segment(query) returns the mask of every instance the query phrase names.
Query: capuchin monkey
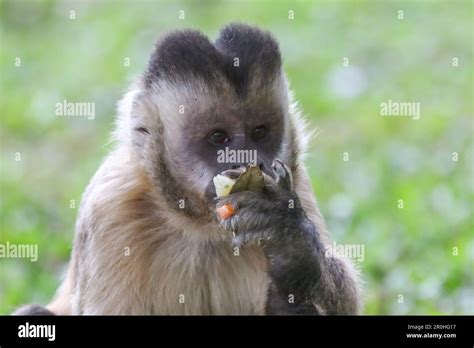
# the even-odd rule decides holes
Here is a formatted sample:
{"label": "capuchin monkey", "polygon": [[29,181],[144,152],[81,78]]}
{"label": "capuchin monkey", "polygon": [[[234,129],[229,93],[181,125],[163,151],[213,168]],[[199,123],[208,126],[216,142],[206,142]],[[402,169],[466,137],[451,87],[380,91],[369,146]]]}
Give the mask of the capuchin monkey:
{"label": "capuchin monkey", "polygon": [[[116,144],[95,175],[84,193],[77,220],[73,252],[67,276],[54,301],[45,308],[35,305],[23,306],[14,314],[121,314],[130,315],[163,314],[305,314],[336,315],[361,313],[361,296],[357,272],[349,261],[325,252],[330,240],[322,217],[318,209],[302,158],[308,138],[300,112],[288,87],[277,42],[270,33],[244,24],[230,24],[222,29],[215,44],[200,32],[188,30],[173,32],[158,41],[143,75],[132,87],[120,103],[114,138]],[[218,173],[243,166],[248,163],[219,163],[218,151],[227,148],[231,150],[256,150],[258,164],[264,173],[265,185],[263,192],[244,191],[217,198],[212,180]],[[236,214],[223,221],[216,215],[216,207],[231,203]]]}

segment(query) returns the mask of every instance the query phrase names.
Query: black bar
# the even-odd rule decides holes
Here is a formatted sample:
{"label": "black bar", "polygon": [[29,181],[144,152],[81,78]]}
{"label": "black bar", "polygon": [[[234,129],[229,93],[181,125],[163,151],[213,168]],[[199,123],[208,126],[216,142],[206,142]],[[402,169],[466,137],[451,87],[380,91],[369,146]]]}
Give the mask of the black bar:
{"label": "black bar", "polygon": [[[0,316],[0,346],[4,348],[10,345],[67,344],[130,344],[134,346],[153,343],[202,343],[206,344],[245,343],[267,344],[271,343],[296,344],[312,343],[339,344],[387,344],[440,345],[463,345],[472,347],[474,326],[473,316],[352,316],[342,317],[276,316],[272,317],[258,316],[116,316],[54,316],[50,317],[10,316]],[[18,337],[20,326],[28,323],[30,331],[32,325],[55,325],[55,340],[50,342],[47,338]],[[406,334],[449,334],[457,337],[435,337],[408,338]]]}

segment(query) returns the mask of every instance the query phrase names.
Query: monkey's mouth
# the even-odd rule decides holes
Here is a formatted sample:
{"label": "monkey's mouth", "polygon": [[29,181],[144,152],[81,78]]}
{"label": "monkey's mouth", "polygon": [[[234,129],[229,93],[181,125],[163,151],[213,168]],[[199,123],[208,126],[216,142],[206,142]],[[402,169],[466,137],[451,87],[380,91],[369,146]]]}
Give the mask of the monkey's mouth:
{"label": "monkey's mouth", "polygon": [[[220,175],[224,175],[229,178],[235,180],[239,178],[241,174],[245,172],[246,168],[248,168],[248,165],[243,165],[241,166],[233,166],[230,168],[219,173],[216,173],[216,176],[220,174]],[[205,197],[209,204],[213,207],[215,206],[216,200],[218,197],[215,185],[212,179],[208,184],[206,188]],[[272,171],[265,171],[265,167],[262,162],[259,167],[262,173],[274,179],[275,173]]]}

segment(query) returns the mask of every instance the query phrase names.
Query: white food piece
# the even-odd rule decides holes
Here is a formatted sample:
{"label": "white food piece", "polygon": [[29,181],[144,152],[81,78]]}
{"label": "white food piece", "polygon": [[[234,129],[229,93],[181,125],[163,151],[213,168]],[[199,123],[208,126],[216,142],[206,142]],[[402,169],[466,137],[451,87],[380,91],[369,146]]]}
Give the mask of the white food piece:
{"label": "white food piece", "polygon": [[236,179],[232,179],[226,176],[218,174],[213,178],[213,182],[215,187],[215,190],[218,197],[224,197],[229,195],[231,191],[237,180]]}

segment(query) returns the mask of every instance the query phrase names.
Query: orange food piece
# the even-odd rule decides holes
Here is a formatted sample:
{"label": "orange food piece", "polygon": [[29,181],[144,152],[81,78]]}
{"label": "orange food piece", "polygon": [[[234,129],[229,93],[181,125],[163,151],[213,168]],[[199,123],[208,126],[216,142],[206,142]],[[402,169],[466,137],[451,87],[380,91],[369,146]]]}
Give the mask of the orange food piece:
{"label": "orange food piece", "polygon": [[226,204],[222,206],[215,209],[220,219],[225,220],[233,216],[235,212],[235,209],[230,204]]}

